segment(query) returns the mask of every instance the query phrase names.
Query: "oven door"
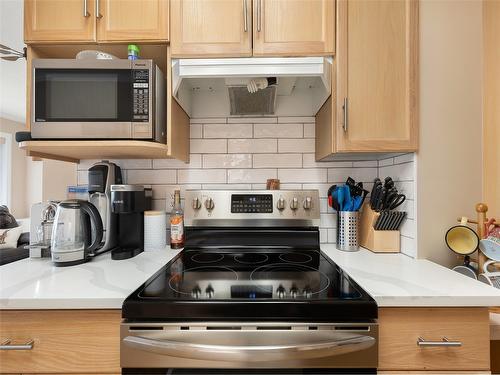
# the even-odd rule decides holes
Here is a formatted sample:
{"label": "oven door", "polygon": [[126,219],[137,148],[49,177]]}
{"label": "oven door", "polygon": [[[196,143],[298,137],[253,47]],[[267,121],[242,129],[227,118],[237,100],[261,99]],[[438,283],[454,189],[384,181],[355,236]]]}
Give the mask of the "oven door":
{"label": "oven door", "polygon": [[[138,98],[138,91],[135,87],[137,71],[130,60],[77,60],[55,59],[34,59],[33,64],[33,74],[31,128],[32,138],[65,139],[152,139],[152,127],[150,119],[152,88],[145,90],[140,87],[142,97]],[[142,70],[147,80],[152,78],[151,62],[144,60]],[[141,119],[136,119],[135,106],[144,106],[148,109],[144,115],[141,111]],[[136,123],[143,134],[135,134]]]}
{"label": "oven door", "polygon": [[123,323],[121,327],[121,366],[124,373],[147,373],[146,369],[154,370],[171,369],[170,373],[195,374],[200,370],[219,369],[219,373],[237,374],[239,370],[258,369],[266,369],[266,374],[285,369],[293,369],[302,373],[334,373],[338,370],[346,371],[352,369],[371,371],[377,367],[378,355],[378,328],[376,323],[367,324],[287,323],[215,323],[157,324]]}

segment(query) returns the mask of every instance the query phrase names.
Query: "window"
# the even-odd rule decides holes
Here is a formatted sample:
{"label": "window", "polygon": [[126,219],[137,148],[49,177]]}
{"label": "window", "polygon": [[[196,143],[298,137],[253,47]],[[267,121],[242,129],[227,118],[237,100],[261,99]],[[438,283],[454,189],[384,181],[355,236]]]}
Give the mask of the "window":
{"label": "window", "polygon": [[0,132],[0,205],[5,205],[9,206],[10,202],[11,171],[11,150],[12,136],[9,134]]}

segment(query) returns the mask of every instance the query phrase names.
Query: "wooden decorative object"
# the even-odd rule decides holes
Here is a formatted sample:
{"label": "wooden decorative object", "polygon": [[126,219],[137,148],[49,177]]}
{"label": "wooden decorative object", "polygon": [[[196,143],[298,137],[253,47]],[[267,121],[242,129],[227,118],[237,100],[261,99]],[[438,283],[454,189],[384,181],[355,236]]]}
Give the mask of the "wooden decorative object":
{"label": "wooden decorative object", "polygon": [[381,214],[372,210],[366,202],[361,213],[359,238],[361,246],[370,250],[376,253],[396,253],[400,252],[400,231],[398,230],[393,231],[383,230],[375,230],[374,225],[380,215]]}

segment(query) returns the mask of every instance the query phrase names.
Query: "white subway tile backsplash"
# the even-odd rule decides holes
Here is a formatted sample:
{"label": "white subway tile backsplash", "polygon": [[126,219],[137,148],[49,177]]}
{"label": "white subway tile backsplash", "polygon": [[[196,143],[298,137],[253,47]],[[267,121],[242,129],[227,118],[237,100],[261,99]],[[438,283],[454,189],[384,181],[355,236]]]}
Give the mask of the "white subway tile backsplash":
{"label": "white subway tile backsplash", "polygon": [[303,124],[299,123],[293,123],[289,124],[254,124],[254,137],[257,138],[303,138]]}
{"label": "white subway tile backsplash", "polygon": [[166,200],[162,199],[153,199],[152,202],[152,210],[159,211],[166,211],[168,212],[166,205]]}
{"label": "white subway tile backsplash", "polygon": [[198,168],[202,168],[201,161],[201,154],[191,154],[189,164],[182,161],[174,159],[153,159],[153,169],[181,169]]}
{"label": "white subway tile backsplash", "polygon": [[173,184],[169,185],[151,185],[153,195],[153,199],[165,199],[169,200],[173,199],[175,189],[176,190],[181,190],[181,198],[186,190],[195,189],[201,189],[201,184],[189,184],[185,185],[179,184]]}
{"label": "white subway tile backsplash", "polygon": [[204,124],[203,127],[203,137],[206,138],[251,138],[253,133],[252,124]]}
{"label": "white subway tile backsplash", "polygon": [[191,124],[190,127],[190,138],[193,139],[202,138],[203,136],[203,125],[201,124]]}
{"label": "white subway tile backsplash", "polygon": [[208,190],[250,190],[252,189],[252,185],[250,184],[203,184],[201,189]]}
{"label": "white subway tile backsplash", "polygon": [[378,161],[378,166],[381,167],[391,165],[395,164],[394,163],[394,158],[387,158]]}
{"label": "white subway tile backsplash", "polygon": [[277,173],[276,169],[233,169],[227,171],[228,177],[228,183],[263,183],[265,187],[267,179],[277,178]]}
{"label": "white subway tile backsplash", "polygon": [[88,183],[88,171],[86,170],[78,170],[77,173],[77,181],[78,185],[87,185]]}
{"label": "white subway tile backsplash", "polygon": [[[191,120],[190,134],[191,142],[190,163],[169,159],[141,160],[111,160],[122,167],[125,183],[134,183],[150,186],[153,190],[153,209],[171,210],[174,190],[180,189],[183,197],[186,189],[237,190],[266,190],[266,179],[278,177],[281,181],[281,189],[318,189],[320,196],[320,239],[322,243],[336,243],[336,212],[327,204],[327,192],[332,184],[344,183],[349,176],[364,183],[365,189],[371,191],[373,179],[378,176],[382,179],[389,175],[395,179],[398,190],[407,196],[407,201],[398,209],[408,212],[408,218],[402,227],[401,250],[405,255],[416,256],[415,183],[415,171],[414,154],[403,154],[381,160],[315,162],[315,130],[314,117],[271,117],[200,118]],[[87,185],[87,169],[98,160],[83,160],[78,166],[78,184]]]}
{"label": "white subway tile backsplash", "polygon": [[142,185],[147,184],[173,184],[177,183],[177,178],[175,170],[164,170],[160,172],[156,170],[127,170],[127,176],[126,180],[128,184],[138,184]]}
{"label": "white subway tile backsplash", "polygon": [[227,122],[227,118],[192,118],[190,121],[191,124],[203,124],[216,123],[218,124]]}
{"label": "white subway tile backsplash", "polygon": [[303,154],[303,167],[306,168],[326,168],[330,167],[337,168],[352,168],[353,162],[347,161],[320,162],[316,162],[315,159],[315,154],[313,153],[306,153],[308,154]]}
{"label": "white subway tile backsplash", "polygon": [[335,229],[327,229],[328,237],[328,243],[335,244],[336,244],[337,240],[336,235],[337,237],[337,230]]}
{"label": "white subway tile backsplash", "polygon": [[302,168],[302,154],[254,154],[253,157],[253,168]]}
{"label": "white subway tile backsplash", "polygon": [[278,139],[278,153],[311,153],[315,151],[315,139]]}
{"label": "white subway tile backsplash", "polygon": [[203,168],[252,168],[252,154],[208,154],[203,156]]}
{"label": "white subway tile backsplash", "polygon": [[414,161],[414,154],[412,153],[402,155],[394,157],[394,164],[399,164],[403,163],[412,162]]}
{"label": "white subway tile backsplash", "polygon": [[365,183],[368,182],[372,182],[377,176],[377,168],[337,168],[328,168],[328,182],[337,183],[344,183],[348,177],[352,177],[356,181]]}
{"label": "white subway tile backsplash", "polygon": [[315,121],[315,117],[301,117],[298,116],[294,117],[279,117],[278,119],[278,123],[314,123]]}
{"label": "white subway tile backsplash", "polygon": [[395,182],[406,181],[414,181],[414,176],[415,172],[414,170],[415,164],[412,162],[407,162],[409,163],[397,164],[389,166],[379,167],[379,174],[381,179],[387,176],[391,176]]}
{"label": "white subway tile backsplash", "polygon": [[302,126],[304,126],[304,138],[315,138],[315,123],[306,123]]}
{"label": "white subway tile backsplash", "polygon": [[375,159],[374,161],[355,161],[353,162],[353,166],[354,168],[365,167],[378,167],[378,163]]}
{"label": "white subway tile backsplash", "polygon": [[226,183],[226,169],[188,169],[184,170],[177,170],[178,178],[178,183],[181,184],[197,183],[201,184],[212,183]]}
{"label": "white subway tile backsplash", "polygon": [[305,182],[312,183],[321,183],[327,181],[327,169],[278,169],[278,177],[281,182],[288,183],[301,183]]}
{"label": "white subway tile backsplash", "polygon": [[320,243],[325,243],[329,242],[328,239],[328,233],[326,228],[320,228]]}
{"label": "white subway tile backsplash", "polygon": [[320,214],[320,227],[325,228],[336,228],[337,226],[337,215],[334,213],[329,213],[325,214]]}
{"label": "white subway tile backsplash", "polygon": [[191,153],[227,153],[227,139],[191,139],[190,144],[190,149]]}
{"label": "white subway tile backsplash", "polygon": [[229,123],[277,123],[278,119],[275,117],[268,117],[262,116],[264,117],[231,117],[227,119],[228,124]]}
{"label": "white subway tile backsplash", "polygon": [[228,152],[231,153],[277,153],[277,139],[228,139]]}

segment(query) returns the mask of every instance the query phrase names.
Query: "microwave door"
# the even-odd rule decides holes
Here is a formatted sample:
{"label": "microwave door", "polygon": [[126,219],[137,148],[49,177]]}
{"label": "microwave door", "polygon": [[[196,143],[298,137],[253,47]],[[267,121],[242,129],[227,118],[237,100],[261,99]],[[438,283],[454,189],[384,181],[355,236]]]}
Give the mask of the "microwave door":
{"label": "microwave door", "polygon": [[85,68],[51,68],[35,68],[34,73],[34,110],[32,114],[32,138],[79,139],[83,138],[92,139],[133,139],[132,127],[133,115],[133,74],[131,69],[123,69],[111,68],[107,69]]}

